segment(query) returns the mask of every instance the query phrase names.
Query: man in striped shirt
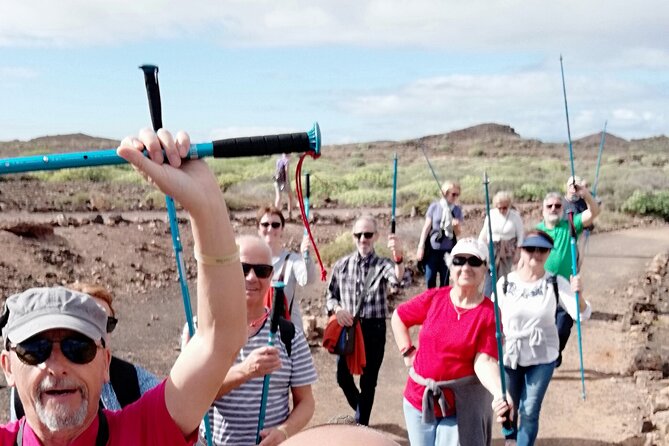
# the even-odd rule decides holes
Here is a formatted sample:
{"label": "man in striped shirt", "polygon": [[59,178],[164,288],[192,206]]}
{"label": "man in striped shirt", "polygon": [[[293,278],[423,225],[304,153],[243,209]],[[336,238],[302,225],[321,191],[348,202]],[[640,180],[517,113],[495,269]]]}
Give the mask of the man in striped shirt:
{"label": "man in striped shirt", "polygon": [[371,216],[363,215],[354,223],[352,237],[356,248],[355,252],[338,260],[334,266],[326,294],[328,311],[336,316],[338,323],[342,326],[352,326],[356,311],[360,303],[359,318],[363,335],[366,357],[366,365],[360,378],[360,389],[358,389],[347,366],[345,357],[340,355],[337,366],[337,381],[355,414],[356,421],[363,425],[368,425],[373,404],[378,375],[383,360],[386,336],[387,298],[387,286],[399,287],[404,273],[402,250],[399,238],[394,234],[388,235],[388,246],[395,261],[377,256],[374,250],[374,244],[379,236],[375,219]]}
{"label": "man in striped shirt", "polygon": [[[238,240],[245,283],[247,308],[248,340],[227,375],[216,400],[209,411],[214,445],[255,445],[264,376],[271,373],[264,425],[264,429],[260,432],[262,446],[279,444],[305,427],[313,415],[315,404],[311,386],[317,379],[310,351],[302,330],[296,330],[291,342],[292,346],[290,356],[278,332],[272,347],[267,346],[270,332],[269,310],[264,306],[264,297],[269,288],[272,276],[272,258],[269,246],[260,238],[253,236],[242,236]],[[203,426],[201,426],[199,444],[205,444]],[[289,395],[293,396],[293,408],[289,409]]]}

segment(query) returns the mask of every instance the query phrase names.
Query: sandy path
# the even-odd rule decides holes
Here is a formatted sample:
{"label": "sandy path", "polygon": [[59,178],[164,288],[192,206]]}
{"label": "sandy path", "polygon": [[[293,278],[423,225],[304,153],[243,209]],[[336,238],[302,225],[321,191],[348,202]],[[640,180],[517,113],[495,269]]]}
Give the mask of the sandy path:
{"label": "sandy path", "polygon": [[[655,228],[640,228],[601,234],[591,237],[583,268],[587,295],[596,311],[594,319],[583,324],[584,359],[586,374],[586,402],[580,399],[580,378],[578,360],[578,346],[575,329],[566,351],[563,366],[557,371],[548,391],[542,412],[539,445],[561,446],[572,445],[596,446],[617,444],[639,432],[640,424],[639,408],[641,403],[632,378],[620,376],[621,369],[625,368],[627,347],[620,317],[630,304],[622,298],[622,293],[611,294],[611,290],[624,287],[631,278],[642,272],[653,255],[669,248],[669,231],[667,227]],[[385,358],[380,376],[372,418],[372,426],[386,431],[402,444],[407,444],[401,407],[402,392],[406,377],[406,369],[395,350],[393,340],[389,332]],[[319,381],[315,387],[317,409],[312,424],[324,423],[334,415],[352,414],[335,382],[334,357],[316,350],[314,355],[319,372]],[[495,427],[495,437],[499,439],[499,432]]]}

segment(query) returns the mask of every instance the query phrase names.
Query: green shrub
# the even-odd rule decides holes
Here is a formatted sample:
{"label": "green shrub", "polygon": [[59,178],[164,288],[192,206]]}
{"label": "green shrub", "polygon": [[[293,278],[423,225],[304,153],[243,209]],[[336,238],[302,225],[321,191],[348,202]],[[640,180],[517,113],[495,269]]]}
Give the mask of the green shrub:
{"label": "green shrub", "polygon": [[646,215],[657,216],[669,221],[669,191],[642,191],[636,190],[623,204],[621,208],[623,212],[640,215]]}
{"label": "green shrub", "polygon": [[340,258],[352,252],[355,248],[350,231],[345,231],[347,232],[340,233],[334,240],[327,244],[319,246],[319,251],[323,261],[326,265],[331,266]]}
{"label": "green shrub", "polygon": [[541,201],[548,192],[545,186],[540,184],[532,183],[526,183],[521,186],[519,190],[514,191],[514,194],[517,200],[524,201]]}

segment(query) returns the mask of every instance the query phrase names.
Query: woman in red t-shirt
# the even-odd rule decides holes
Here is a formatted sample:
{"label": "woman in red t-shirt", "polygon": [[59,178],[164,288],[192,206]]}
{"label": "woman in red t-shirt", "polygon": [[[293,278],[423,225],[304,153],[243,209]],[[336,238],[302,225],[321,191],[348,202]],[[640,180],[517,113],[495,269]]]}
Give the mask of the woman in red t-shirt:
{"label": "woman in red t-shirt", "polygon": [[[407,366],[411,367],[404,393],[404,415],[411,445],[489,445],[491,441],[492,414],[491,405],[499,420],[509,407],[502,396],[495,333],[495,320],[493,303],[484,297],[481,290],[486,272],[487,249],[484,244],[473,238],[466,238],[458,241],[452,251],[449,261],[454,285],[425,291],[399,306],[392,316],[392,327],[396,342]],[[418,337],[418,348],[412,344],[408,328],[422,324]]]}

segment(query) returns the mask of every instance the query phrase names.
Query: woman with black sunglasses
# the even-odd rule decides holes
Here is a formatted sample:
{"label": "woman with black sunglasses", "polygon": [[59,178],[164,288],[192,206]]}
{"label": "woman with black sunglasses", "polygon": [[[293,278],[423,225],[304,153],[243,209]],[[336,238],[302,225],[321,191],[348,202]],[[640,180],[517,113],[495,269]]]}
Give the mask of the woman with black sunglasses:
{"label": "woman with black sunglasses", "polygon": [[272,265],[274,269],[272,280],[284,282],[285,286],[284,290],[287,301],[287,308],[290,315],[290,320],[299,331],[303,331],[302,313],[300,305],[301,300],[297,291],[298,287],[302,288],[314,282],[316,278],[315,264],[312,257],[308,255],[311,244],[308,235],[303,235],[300,247],[300,253],[290,251],[284,246],[285,220],[281,210],[273,206],[263,206],[257,212],[258,235],[270,246],[272,254]]}
{"label": "woman with black sunglasses", "polygon": [[[451,252],[450,265],[454,285],[435,289],[430,289],[401,304],[394,313],[391,322],[396,343],[410,371],[404,393],[403,409],[411,446],[490,445],[492,438],[492,413],[497,413],[499,422],[509,407],[502,396],[495,330],[494,303],[484,297],[481,290],[486,273],[487,247],[474,238],[465,238],[458,241]],[[409,327],[421,325],[417,344],[412,343]]]}
{"label": "woman with black sunglasses", "polygon": [[[579,275],[571,278],[571,285],[564,277],[552,275],[545,270],[545,264],[553,245],[553,239],[544,231],[534,230],[527,233],[521,247],[520,259],[516,270],[498,281],[497,288],[505,340],[504,361],[509,392],[518,411],[513,418],[513,423],[518,425],[518,413],[520,418],[519,426],[507,439],[506,445],[533,445],[538,434],[539,416],[543,399],[554,370],[558,352],[559,342],[556,324],[556,314],[558,305],[563,308],[575,319],[577,308],[575,292],[582,291]],[[582,320],[588,319],[592,313],[590,305],[581,294],[578,305]]]}

